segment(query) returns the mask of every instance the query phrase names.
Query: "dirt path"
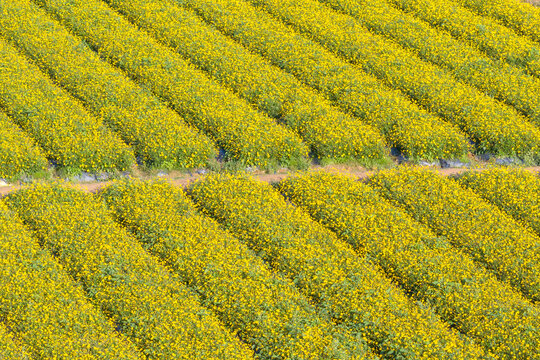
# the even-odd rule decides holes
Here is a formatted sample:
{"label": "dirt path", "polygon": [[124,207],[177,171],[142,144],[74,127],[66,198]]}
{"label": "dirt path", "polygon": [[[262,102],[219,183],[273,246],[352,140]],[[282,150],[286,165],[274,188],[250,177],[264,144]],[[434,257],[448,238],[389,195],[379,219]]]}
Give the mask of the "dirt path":
{"label": "dirt path", "polygon": [[[335,166],[329,166],[325,167],[315,167],[311,170],[318,170],[323,169],[326,171],[346,174],[361,179],[371,176],[375,172],[359,167]],[[190,183],[204,177],[204,175],[194,174],[193,175],[172,173],[165,176],[155,176],[152,178],[161,178],[166,180],[172,184],[179,187],[185,187]],[[85,191],[95,193],[112,183],[112,181],[105,181],[101,182],[81,183],[69,183],[72,187]],[[272,183],[277,182],[294,173],[295,172],[284,171],[273,174],[259,173],[256,172],[251,175],[261,181]],[[444,176],[448,176],[461,173],[468,170],[479,171],[487,170],[484,168],[475,168],[471,169],[463,168],[434,168],[435,171]],[[24,186],[18,185],[12,186],[0,186],[0,198],[11,192],[19,189]],[[540,166],[523,168],[526,170],[540,175]],[[149,176],[144,179],[149,179]]]}

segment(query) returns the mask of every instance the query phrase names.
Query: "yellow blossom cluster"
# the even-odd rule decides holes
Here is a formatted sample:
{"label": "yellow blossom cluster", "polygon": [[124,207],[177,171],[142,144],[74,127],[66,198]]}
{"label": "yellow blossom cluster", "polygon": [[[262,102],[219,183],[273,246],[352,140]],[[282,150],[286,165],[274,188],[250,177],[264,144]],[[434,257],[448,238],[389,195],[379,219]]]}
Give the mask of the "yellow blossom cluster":
{"label": "yellow blossom cluster", "polygon": [[497,20],[504,25],[530,37],[530,38],[540,43],[540,10],[527,3],[517,0],[493,0],[489,1],[475,0],[452,0],[470,9],[483,16],[487,16]]}
{"label": "yellow blossom cluster", "polygon": [[105,62],[80,39],[72,35],[63,27],[48,16],[45,11],[28,0],[15,0],[4,3],[0,19],[0,34],[12,41],[59,83],[87,105],[90,110],[118,133],[147,164],[158,167],[171,166],[182,168],[189,168],[205,166],[210,158],[214,158],[217,152],[211,140],[186,124],[180,116],[149,93],[130,80],[119,70]]}
{"label": "yellow blossom cluster", "polygon": [[31,359],[30,355],[21,344],[20,344],[13,338],[11,333],[5,327],[1,321],[0,323],[0,358],[6,360],[29,360]]}
{"label": "yellow blossom cluster", "polygon": [[382,36],[371,33],[352,17],[333,10],[315,0],[246,0],[258,5],[282,21],[291,25],[301,33],[321,43],[328,49],[345,58],[350,62],[376,76],[387,84],[402,91],[432,112],[441,115],[448,121],[460,127],[477,144],[478,150],[497,154],[518,156],[532,153],[536,154],[540,153],[540,130],[514,109],[493,99],[493,98],[454,78],[449,71],[422,60],[411,51],[402,48],[394,42]]}
{"label": "yellow blossom cluster", "polygon": [[519,221],[525,226],[531,228],[540,236],[540,179],[532,173],[521,169],[505,168],[494,168],[480,172],[469,172],[464,174],[459,179],[459,183],[471,189],[485,199],[499,207]]}
{"label": "yellow blossom cluster", "polygon": [[63,90],[59,88],[33,64],[21,55],[11,44],[0,38],[0,104],[18,125],[34,138],[37,143],[44,149],[46,155],[57,162],[58,166],[77,170],[92,171],[125,170],[135,163],[135,158],[130,148],[99,120],[88,113],[82,105]]}
{"label": "yellow blossom cluster", "polygon": [[358,332],[378,354],[384,357],[404,359],[474,359],[483,356],[483,350],[450,329],[427,306],[415,304],[383,274],[382,270],[363,257],[358,256],[351,247],[326,228],[311,219],[309,215],[285,201],[283,197],[269,185],[244,176],[212,175],[190,186],[188,193],[203,211],[213,217],[267,261],[276,270],[291,278],[304,294],[315,302],[319,310],[330,315],[334,320]]}
{"label": "yellow blossom cluster", "polygon": [[28,135],[24,132],[0,109],[0,179],[13,180],[25,175],[31,175],[39,172],[46,171],[48,163],[43,152]]}
{"label": "yellow blossom cluster", "polygon": [[498,278],[509,283],[523,292],[525,296],[535,301],[540,300],[540,238],[529,229],[524,227],[500,209],[484,200],[470,189],[466,189],[453,180],[440,176],[429,170],[414,167],[384,171],[372,176],[369,182],[382,194],[404,208],[419,221],[429,226],[437,235],[444,236],[454,245],[470,255],[475,260],[496,274]]}
{"label": "yellow blossom cluster", "polygon": [[186,0],[180,4],[194,10],[207,21],[254,53],[258,53],[279,67],[292,74],[304,83],[317,89],[343,110],[373,126],[385,135],[388,143],[399,148],[409,157],[419,159],[430,159],[459,157],[468,152],[468,143],[464,134],[452,125],[427,112],[411,101],[398,91],[388,88],[374,77],[353,66],[325,49],[318,44],[303,37],[262,11],[241,0]]}
{"label": "yellow blossom cluster", "polygon": [[389,37],[405,48],[413,51],[421,58],[446,69],[450,70],[453,76],[471,85],[497,99],[512,106],[526,116],[533,122],[540,126],[540,79],[527,74],[519,67],[502,62],[496,62],[476,48],[455,39],[448,33],[435,29],[425,22],[401,11],[382,1],[376,0],[321,0],[339,11],[342,11],[354,17],[361,24],[377,34]]}
{"label": "yellow blossom cluster", "polygon": [[525,359],[540,347],[540,310],[509,286],[497,280],[495,276],[483,268],[477,266],[470,257],[450,245],[446,239],[436,237],[428,228],[412,219],[407,213],[386,201],[371,188],[350,177],[325,173],[313,173],[297,177],[290,177],[279,183],[279,190],[293,203],[309,212],[313,217],[338,234],[340,238],[349,243],[360,253],[364,253],[381,267],[414,298],[428,303],[447,323],[474,340],[497,358],[506,359]]}
{"label": "yellow blossom cluster", "polygon": [[540,45],[529,39],[519,35],[513,30],[499,24],[493,19],[481,16],[459,5],[446,0],[386,0],[405,11],[410,13],[451,34],[455,37],[479,48],[495,59],[502,59],[512,64],[522,66],[531,74],[540,77]]}
{"label": "yellow blossom cluster", "polygon": [[252,352],[222,325],[213,313],[202,307],[197,296],[182,283],[180,279],[141,246],[138,241],[117,225],[103,203],[90,194],[56,184],[51,185],[37,184],[8,195],[8,203],[34,232],[44,247],[50,251],[72,277],[81,282],[88,297],[111,319],[117,330],[129,338],[142,352],[147,359],[215,359],[230,360],[253,359]]}
{"label": "yellow blossom cluster", "polygon": [[119,222],[131,230],[149,252],[157,256],[177,273],[192,288],[200,294],[203,305],[216,313],[222,322],[234,330],[237,335],[251,346],[261,359],[363,359],[367,349],[353,337],[340,348],[336,339],[331,336],[333,330],[330,322],[320,318],[315,309],[291,282],[275,273],[254,253],[244,244],[209,218],[198,214],[193,204],[180,189],[163,182],[124,181],[110,186],[101,194]]}
{"label": "yellow blossom cluster", "polygon": [[0,201],[0,311],[4,321],[35,358],[52,359],[143,359],[142,354],[122,335],[115,331],[112,323],[88,301],[81,286],[72,280],[61,266],[56,262],[51,254],[39,247],[38,243],[25,228],[16,215]]}
{"label": "yellow blossom cluster", "polygon": [[358,119],[342,113],[332,107],[328,100],[300,82],[293,76],[270,64],[264,59],[250,52],[239,44],[205,23],[192,11],[181,7],[173,1],[153,0],[112,0],[108,3],[157,38],[207,72],[222,85],[229,88],[264,112],[282,122],[298,133],[318,158],[328,158],[339,161],[353,159],[372,161],[382,159],[386,153],[382,136],[379,132]]}
{"label": "yellow blossom cluster", "polygon": [[237,160],[247,165],[266,166],[275,162],[294,167],[303,164],[308,153],[308,149],[295,132],[278,124],[273,120],[252,108],[248,102],[239,98],[232,92],[218,85],[203,72],[197,69],[172,50],[159,43],[148,34],[138,28],[103,2],[98,0],[35,0],[49,12],[53,14],[67,27],[82,38],[104,58],[125,71],[133,78],[145,85],[177,111],[192,125],[214,138],[218,144],[226,150],[229,159]]}

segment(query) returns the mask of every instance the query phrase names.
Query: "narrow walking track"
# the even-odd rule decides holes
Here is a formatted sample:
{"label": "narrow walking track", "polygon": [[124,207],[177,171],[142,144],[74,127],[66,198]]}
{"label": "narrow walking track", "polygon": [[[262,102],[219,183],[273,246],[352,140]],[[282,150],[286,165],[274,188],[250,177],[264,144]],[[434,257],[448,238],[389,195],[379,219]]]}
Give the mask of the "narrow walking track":
{"label": "narrow walking track", "polygon": [[[204,177],[204,175],[198,174],[179,174],[174,172],[164,176],[140,177],[142,180],[157,179],[163,179],[175,186],[184,187],[190,183]],[[359,167],[354,168],[343,166],[327,166],[325,167],[313,167],[309,170],[322,170],[350,175],[359,179],[367,178],[376,172]],[[284,171],[273,174],[269,174],[260,172],[255,172],[251,173],[253,177],[261,181],[272,183],[278,182],[287,177],[294,174],[294,171]],[[101,181],[99,182],[90,182],[86,183],[68,182],[73,187],[81,190],[94,193],[98,192],[105,187],[114,182],[112,181]],[[443,176],[448,176],[465,172],[469,170],[476,171],[482,171],[488,169],[488,167],[484,168],[432,168]],[[10,185],[6,186],[0,186],[0,198],[12,192],[24,187],[26,185]],[[540,165],[533,167],[526,167],[524,169],[540,176]]]}

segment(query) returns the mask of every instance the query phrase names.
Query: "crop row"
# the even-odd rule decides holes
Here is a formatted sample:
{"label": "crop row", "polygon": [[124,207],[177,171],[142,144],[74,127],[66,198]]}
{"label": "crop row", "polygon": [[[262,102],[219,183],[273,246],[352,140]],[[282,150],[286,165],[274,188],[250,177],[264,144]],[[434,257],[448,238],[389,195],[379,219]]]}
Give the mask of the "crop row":
{"label": "crop row", "polygon": [[467,253],[475,260],[494,272],[498,278],[511,284],[533,301],[540,300],[540,251],[538,247],[540,240],[531,230],[524,228],[511,217],[496,207],[488,203],[472,191],[463,188],[456,182],[439,176],[426,170],[412,168],[399,171],[394,170],[380,173],[371,178],[370,183],[374,186],[386,197],[394,201],[404,208],[417,220],[427,225],[438,235],[447,237],[452,244]]}
{"label": "crop row", "polygon": [[37,173],[46,171],[48,162],[43,152],[26,133],[21,130],[0,108],[0,179],[5,179],[9,180],[18,178],[25,175],[32,175]]}
{"label": "crop row", "polygon": [[525,226],[532,228],[540,237],[540,181],[537,176],[524,170],[499,168],[495,168],[481,172],[472,172],[466,173],[459,179],[459,183],[469,188],[486,200],[496,205],[519,221]]}
{"label": "crop row", "polygon": [[7,360],[30,360],[30,354],[17,342],[13,338],[11,334],[1,321],[0,324],[0,358]]}
{"label": "crop row", "polygon": [[517,35],[513,30],[499,24],[495,20],[480,16],[465,8],[446,0],[386,0],[404,11],[409,12],[438,28],[448,32],[458,39],[463,40],[474,46],[476,46],[494,59],[502,59],[511,64],[522,66],[531,74],[540,77],[540,45],[525,37]]}
{"label": "crop row", "polygon": [[34,138],[44,151],[47,157],[52,159],[61,167],[88,171],[119,170],[125,170],[135,162],[134,156],[129,148],[102,123],[87,112],[82,105],[58,87],[47,77],[41,73],[38,67],[30,63],[13,47],[0,37],[0,105],[14,121],[18,125]]}
{"label": "crop row", "polygon": [[495,98],[512,106],[525,115],[534,123],[540,125],[540,92],[540,80],[525,73],[521,68],[501,62],[495,62],[477,49],[455,39],[449,34],[433,28],[427,23],[393,7],[383,1],[371,0],[320,0],[336,9],[352,16],[361,24],[376,33],[393,39],[404,48],[413,50],[420,58],[450,70],[453,76],[473,86]]}
{"label": "crop row", "polygon": [[540,312],[518,292],[506,284],[498,281],[494,275],[479,266],[469,257],[453,247],[444,239],[436,236],[426,227],[413,220],[408,214],[392,205],[377,194],[375,190],[349,177],[322,173],[315,173],[298,177],[290,177],[279,183],[279,190],[293,203],[305,210],[355,248],[357,252],[364,253],[381,267],[414,298],[428,303],[443,319],[464,334],[472,338],[489,352],[505,359],[524,359],[534,353],[540,344],[540,338],[535,330],[540,328]]}
{"label": "crop row", "polygon": [[329,321],[321,319],[305,297],[299,293],[292,283],[274,272],[239,240],[223,229],[214,221],[197,213],[194,206],[182,191],[166,183],[132,182],[122,182],[109,187],[101,194],[119,221],[131,231],[149,252],[155,255],[178,273],[184,282],[200,294],[203,305],[217,314],[221,321],[252,347],[260,359],[362,359],[366,353],[365,345],[354,337],[342,339],[340,344]]}
{"label": "crop row", "polygon": [[475,141],[479,150],[498,154],[522,156],[531,153],[537,155],[540,151],[540,129],[529,122],[514,109],[498,102],[489,96],[457,80],[447,71],[422,60],[412,52],[401,48],[393,42],[379,35],[372,34],[350,16],[332,10],[315,0],[248,0],[269,12],[282,21],[295,27],[298,31],[319,42],[332,51],[342,56],[352,63],[366,70],[392,86],[404,92],[431,111],[442,116],[449,121],[457,125]]}
{"label": "crop row", "polygon": [[115,223],[103,203],[89,194],[56,185],[35,185],[11,194],[7,199],[8,205],[17,212],[39,239],[44,247],[55,254],[56,258],[73,278],[81,282],[86,294],[111,320],[120,332],[131,339],[148,359],[253,359],[251,351],[219,323],[218,319],[201,305],[197,296],[180,282],[179,278],[146,251],[137,241]]}
{"label": "crop row", "polygon": [[261,57],[250,52],[212,27],[206,24],[192,11],[181,7],[172,1],[162,0],[107,0],[109,4],[164,43],[175,50],[211,75],[216,81],[232,90],[264,112],[284,123],[299,134],[318,157],[339,160],[357,159],[370,161],[379,160],[385,156],[384,142],[381,134],[370,126],[363,123],[358,119],[339,112],[323,97],[301,83],[293,76],[270,64]]}
{"label": "crop row", "polygon": [[482,350],[447,327],[428,308],[420,307],[410,301],[379,269],[321,225],[312,220],[307,214],[287,202],[269,185],[244,177],[235,177],[227,175],[208,176],[202,181],[195,183],[189,188],[188,193],[202,210],[214,218],[256,252],[276,270],[290,277],[299,289],[315,303],[319,310],[329,314],[336,322],[349,327],[367,341],[373,349],[384,357],[408,359],[474,359],[482,356]]}
{"label": "crop row", "polygon": [[245,164],[264,166],[275,163],[293,166],[301,166],[309,150],[294,132],[279,125],[254,109],[246,102],[209,79],[205,74],[184,60],[172,50],[160,44],[149,35],[136,27],[100,0],[35,0],[49,12],[53,14],[67,27],[86,41],[102,57],[122,69],[133,78],[145,85],[182,115],[191,124],[210,136],[227,151],[230,159],[238,160]]}
{"label": "crop row", "polygon": [[155,97],[130,80],[119,70],[104,61],[87,45],[49,17],[45,11],[28,0],[14,0],[4,4],[2,16],[0,20],[0,34],[9,39],[19,47],[47,73],[51,75],[56,81],[84,103],[90,110],[118,133],[124,141],[133,146],[136,154],[149,164],[162,167],[167,166],[189,168],[205,166],[209,159],[216,156],[217,150],[208,138],[187,125],[177,113],[168,108]]}
{"label": "crop row", "polygon": [[484,16],[488,16],[497,20],[503,24],[529,37],[537,42],[540,42],[540,11],[527,3],[515,0],[494,0],[487,2],[480,0],[452,0]]}
{"label": "crop row", "polygon": [[142,359],[142,355],[122,336],[115,331],[113,325],[87,300],[81,287],[71,280],[64,270],[47,251],[42,250],[14,213],[8,210],[4,204],[0,201],[0,313],[4,315],[4,320],[16,336],[36,358],[89,359]]}
{"label": "crop row", "polygon": [[411,157],[421,159],[453,158],[461,156],[467,152],[468,143],[463,133],[453,126],[443,121],[412,103],[402,94],[385,86],[374,77],[365,73],[326,50],[321,46],[299,35],[267,14],[240,0],[188,0],[180,4],[194,10],[209,23],[215,26],[254,53],[258,53],[275,65],[292,74],[304,83],[317,89],[343,110],[369,123],[385,135],[388,143],[399,148]]}

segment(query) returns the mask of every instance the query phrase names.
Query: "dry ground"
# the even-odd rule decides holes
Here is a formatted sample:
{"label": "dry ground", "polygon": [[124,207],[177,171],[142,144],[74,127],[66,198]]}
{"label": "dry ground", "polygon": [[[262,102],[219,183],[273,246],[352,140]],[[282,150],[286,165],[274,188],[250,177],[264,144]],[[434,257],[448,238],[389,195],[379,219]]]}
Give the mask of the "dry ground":
{"label": "dry ground", "polygon": [[[354,177],[358,179],[363,179],[371,176],[374,172],[358,166],[354,167],[341,165],[339,166],[313,167],[312,170],[318,170],[323,169],[326,171],[344,174]],[[171,172],[167,176],[158,177],[166,180],[175,186],[184,187],[190,183],[204,177],[204,175]],[[294,174],[294,172],[286,171],[281,171],[274,174],[270,174],[259,172],[255,172],[250,175],[261,181],[270,183],[274,183]],[[101,189],[112,183],[112,181],[101,181],[103,182],[79,183],[68,183],[69,185],[81,190],[95,193]],[[434,167],[433,169],[442,175],[447,176],[461,173],[469,170],[478,171],[486,170],[486,168],[448,168],[444,169]],[[22,185],[15,185],[13,186],[6,186],[0,187],[0,198],[13,191],[20,189]],[[527,167],[526,170],[534,173],[540,176],[540,166],[534,167]]]}

